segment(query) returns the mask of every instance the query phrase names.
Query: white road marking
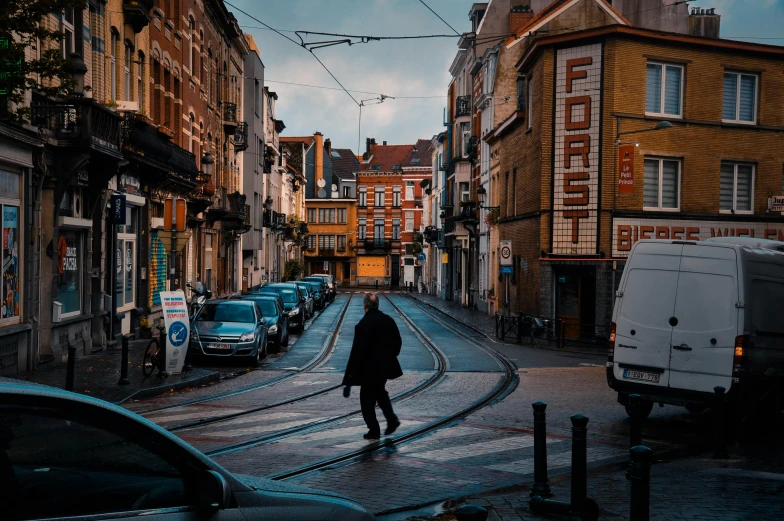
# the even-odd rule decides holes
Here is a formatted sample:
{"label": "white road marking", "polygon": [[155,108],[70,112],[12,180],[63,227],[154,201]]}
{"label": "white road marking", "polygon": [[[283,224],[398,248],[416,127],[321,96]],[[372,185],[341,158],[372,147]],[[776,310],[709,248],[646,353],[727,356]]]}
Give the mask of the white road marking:
{"label": "white road marking", "polygon": [[222,426],[233,425],[239,425],[256,422],[266,422],[283,419],[301,417],[306,413],[286,412],[279,412],[275,413],[265,413],[243,416],[230,420],[221,423]]}
{"label": "white road marking", "polygon": [[588,367],[605,367],[605,365],[596,364],[588,363],[580,363],[579,366]]}
{"label": "white road marking", "polygon": [[318,417],[316,418],[308,418],[296,421],[278,423],[276,424],[267,424],[250,427],[236,429],[211,431],[206,433],[201,433],[200,436],[209,437],[225,438],[230,437],[236,437],[259,434],[267,432],[280,431],[300,426],[315,421],[326,419],[328,417]]}
{"label": "white road marking", "polygon": [[[506,472],[520,474],[530,474],[534,472],[534,458],[528,458],[507,463],[488,466],[485,468]],[[624,451],[616,448],[608,447],[603,447],[595,449],[588,449],[587,462],[590,462],[610,457],[623,455]],[[548,453],[548,470],[571,466],[571,451],[566,452],[553,455]]]}
{"label": "white road marking", "polygon": [[[146,416],[147,419],[156,423],[163,423],[198,418],[206,418],[239,412],[245,410],[240,408],[234,409],[225,409],[223,408],[219,410],[211,409],[202,409],[196,412],[181,414],[166,414],[159,416]],[[219,412],[222,414],[214,414]]]}
{"label": "white road marking", "polygon": [[[523,435],[487,441],[482,441],[461,446],[438,449],[410,454],[409,456],[419,459],[426,459],[434,461],[449,461],[506,451],[532,447],[534,439],[532,435]],[[547,438],[547,443],[558,443],[565,440]]]}

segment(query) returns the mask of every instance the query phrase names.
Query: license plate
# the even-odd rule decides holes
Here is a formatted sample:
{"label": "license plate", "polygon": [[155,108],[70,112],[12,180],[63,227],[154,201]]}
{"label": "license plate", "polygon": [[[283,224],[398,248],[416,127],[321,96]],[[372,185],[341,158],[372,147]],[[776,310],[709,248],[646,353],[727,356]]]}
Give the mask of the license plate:
{"label": "license plate", "polygon": [[230,344],[215,343],[211,343],[208,347],[212,349],[222,349],[227,350],[231,349],[231,348]]}
{"label": "license plate", "polygon": [[660,374],[634,370],[625,369],[623,375],[624,379],[632,379],[646,381],[655,383],[659,383],[660,379]]}

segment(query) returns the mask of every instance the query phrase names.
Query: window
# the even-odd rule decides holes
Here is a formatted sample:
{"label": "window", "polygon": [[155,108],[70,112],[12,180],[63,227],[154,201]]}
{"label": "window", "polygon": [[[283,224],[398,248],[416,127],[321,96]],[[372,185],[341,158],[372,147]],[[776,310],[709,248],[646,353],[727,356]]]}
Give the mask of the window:
{"label": "window", "polygon": [[343,198],[350,198],[351,194],[351,191],[349,186],[344,186],[343,189]]}
{"label": "window", "polygon": [[374,240],[378,243],[383,241],[385,232],[385,223],[383,218],[374,219]]}
{"label": "window", "polygon": [[62,18],[62,24],[63,40],[62,47],[63,57],[66,59],[70,58],[71,53],[75,52],[75,41],[74,18],[74,8],[64,10]]}
{"label": "window", "polygon": [[747,123],[756,123],[756,109],[757,75],[731,72],[724,72],[724,85],[722,118],[724,122]]}
{"label": "window", "polygon": [[722,163],[721,167],[720,188],[720,209],[723,212],[740,213],[753,213],[754,173],[754,166],[748,164]]}
{"label": "window", "polygon": [[331,157],[334,158],[341,158],[341,156],[337,150],[333,149],[330,152]]}
{"label": "window", "polygon": [[682,116],[682,83],[683,70],[682,66],[654,63],[649,62],[647,66],[646,97],[646,113],[651,115],[670,116]]}
{"label": "window", "polygon": [[138,63],[136,64],[137,78],[137,96],[139,111],[144,111],[144,91],[143,78],[144,56],[143,52],[138,52]]}
{"label": "window", "polygon": [[[68,518],[81,516],[121,518],[133,511],[140,513],[156,512],[160,509],[192,506],[196,504],[196,490],[190,490],[180,469],[162,457],[162,453],[179,464],[182,454],[168,454],[156,436],[134,436],[141,444],[130,439],[128,422],[110,414],[100,420],[94,415],[38,402],[35,408],[7,405],[0,409],[0,422],[3,426],[7,470],[16,474],[16,495],[11,501],[10,519]],[[111,499],[84,500],[99,489],[111,488]],[[68,486],[68,494],[47,494],[52,481]]]}
{"label": "window", "polygon": [[0,319],[20,318],[21,305],[20,300],[20,286],[21,282],[20,275],[20,261],[21,247],[19,243],[19,206],[2,205],[2,226],[3,242],[1,251],[2,255],[2,294],[1,312]]}
{"label": "window", "polygon": [[405,230],[408,231],[413,231],[414,229],[414,211],[406,211],[405,214]]}
{"label": "window", "polygon": [[313,208],[309,208],[308,210],[307,208],[307,219],[309,223],[316,223],[317,221],[317,209]]}
{"label": "window", "polygon": [[335,246],[335,235],[318,235],[318,244],[319,250],[334,250]]}
{"label": "window", "polygon": [[526,75],[519,75],[517,79],[517,104],[516,111],[526,111]]}
{"label": "window", "polygon": [[646,158],[644,162],[644,210],[679,210],[680,171],[681,167],[679,160],[657,159]]}
{"label": "window", "polygon": [[383,207],[385,204],[385,195],[383,186],[379,187],[376,187],[374,193],[374,206],[379,207]]}
{"label": "window", "polygon": [[196,62],[195,57],[196,48],[195,43],[196,36],[195,31],[195,22],[193,17],[189,17],[190,48],[189,59],[189,70],[191,71],[191,75],[194,76],[194,67]]}
{"label": "window", "polygon": [[365,186],[360,186],[359,189],[359,206],[362,207],[366,207],[367,205],[367,187]]}
{"label": "window", "polygon": [[119,50],[118,47],[118,34],[112,31],[111,38],[111,52],[110,73],[111,95],[112,100],[117,100],[117,80],[116,69],[117,65],[116,60],[116,56]]}
{"label": "window", "polygon": [[469,183],[465,182],[459,182],[460,198],[460,202],[466,202],[470,201],[470,196]]}
{"label": "window", "polygon": [[62,304],[61,315],[66,316],[79,314],[81,310],[81,297],[82,283],[81,279],[82,259],[82,236],[81,232],[61,230],[57,249],[59,260],[57,287],[57,301]]}
{"label": "window", "polygon": [[345,235],[341,235],[337,236],[337,250],[340,251],[346,251],[346,239],[347,239]]}
{"label": "window", "polygon": [[381,170],[381,165],[372,165],[370,168],[370,170],[377,171]]}
{"label": "window", "polygon": [[316,239],[317,239],[315,235],[309,235],[305,237],[306,241],[306,249],[311,250],[315,250],[316,248]]}
{"label": "window", "polygon": [[394,186],[393,189],[393,197],[392,206],[395,207],[400,207],[401,205],[401,187],[399,186]]}
{"label": "window", "polygon": [[414,164],[418,164],[420,162],[420,158],[419,157],[415,157],[411,159],[411,163]]}
{"label": "window", "polygon": [[366,238],[367,224],[367,220],[365,219],[359,219],[358,222],[358,239],[363,240]]}
{"label": "window", "polygon": [[532,128],[533,104],[533,79],[529,78],[527,82],[527,93],[526,91],[527,99],[527,112],[526,116],[527,124],[527,128],[530,129]]}
{"label": "window", "polygon": [[406,200],[413,200],[414,198],[414,181],[406,181],[406,194],[405,196]]}
{"label": "window", "polygon": [[254,106],[255,114],[257,117],[260,115],[261,97],[260,88],[260,84],[258,80],[254,80]]}
{"label": "window", "polygon": [[194,126],[195,119],[193,113],[189,113],[189,134],[190,132],[189,141],[189,152],[193,153]]}
{"label": "window", "polygon": [[345,224],[347,221],[347,209],[345,208],[338,208],[337,211],[337,222],[341,224]]}
{"label": "window", "polygon": [[392,239],[395,240],[400,240],[400,219],[396,218],[392,218]]}
{"label": "window", "polygon": [[319,223],[335,223],[335,209],[319,209]]}
{"label": "window", "polygon": [[138,209],[128,206],[126,210],[126,225],[117,226],[116,268],[117,272],[116,280],[117,310],[126,311],[136,307],[135,294],[136,278],[136,236],[138,216]]}

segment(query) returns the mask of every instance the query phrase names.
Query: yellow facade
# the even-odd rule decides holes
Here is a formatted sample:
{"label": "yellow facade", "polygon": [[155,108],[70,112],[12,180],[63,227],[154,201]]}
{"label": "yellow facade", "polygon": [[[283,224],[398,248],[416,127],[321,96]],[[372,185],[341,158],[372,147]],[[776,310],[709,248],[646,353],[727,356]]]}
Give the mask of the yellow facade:
{"label": "yellow facade", "polygon": [[337,281],[344,286],[356,284],[357,268],[356,260],[357,224],[356,203],[355,199],[305,199],[305,218],[309,231],[303,248],[306,274],[327,273],[334,276]]}

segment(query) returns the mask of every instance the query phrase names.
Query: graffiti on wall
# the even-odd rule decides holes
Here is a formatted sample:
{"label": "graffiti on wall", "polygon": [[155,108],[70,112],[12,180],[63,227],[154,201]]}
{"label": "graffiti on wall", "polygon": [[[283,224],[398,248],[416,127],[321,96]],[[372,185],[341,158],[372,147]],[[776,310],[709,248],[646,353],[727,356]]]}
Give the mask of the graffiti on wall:
{"label": "graffiti on wall", "polygon": [[167,290],[167,257],[165,248],[156,231],[152,231],[151,236],[150,258],[149,279],[150,289],[149,296],[149,307],[161,305],[160,292]]}

